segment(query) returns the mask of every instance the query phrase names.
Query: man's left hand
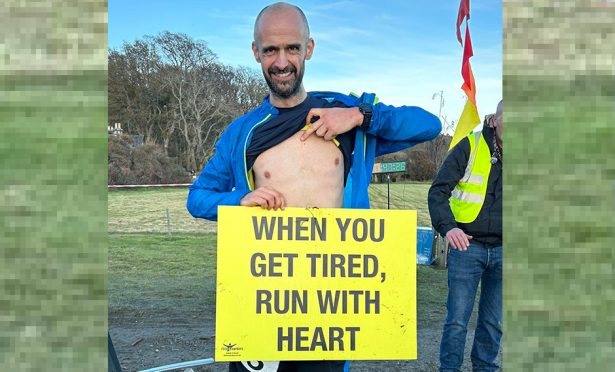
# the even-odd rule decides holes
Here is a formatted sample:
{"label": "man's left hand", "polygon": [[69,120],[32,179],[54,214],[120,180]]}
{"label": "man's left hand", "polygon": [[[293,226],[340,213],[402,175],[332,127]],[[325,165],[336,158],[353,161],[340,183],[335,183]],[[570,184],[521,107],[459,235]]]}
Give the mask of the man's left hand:
{"label": "man's left hand", "polygon": [[305,141],[308,137],[314,133],[325,140],[330,141],[338,135],[349,131],[353,128],[359,126],[363,120],[363,116],[357,107],[351,108],[315,108],[311,109],[306,118],[306,124],[310,123],[313,117],[317,116],[320,118],[309,127],[301,137],[301,141]]}

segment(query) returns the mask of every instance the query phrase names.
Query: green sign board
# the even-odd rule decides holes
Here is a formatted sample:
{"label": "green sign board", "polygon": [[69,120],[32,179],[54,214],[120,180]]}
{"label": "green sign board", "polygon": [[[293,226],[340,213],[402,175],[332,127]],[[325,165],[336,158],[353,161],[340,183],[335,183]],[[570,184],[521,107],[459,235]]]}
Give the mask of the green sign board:
{"label": "green sign board", "polygon": [[405,172],[406,170],[406,166],[405,162],[384,162],[382,163],[376,163],[374,166],[373,173],[384,173]]}

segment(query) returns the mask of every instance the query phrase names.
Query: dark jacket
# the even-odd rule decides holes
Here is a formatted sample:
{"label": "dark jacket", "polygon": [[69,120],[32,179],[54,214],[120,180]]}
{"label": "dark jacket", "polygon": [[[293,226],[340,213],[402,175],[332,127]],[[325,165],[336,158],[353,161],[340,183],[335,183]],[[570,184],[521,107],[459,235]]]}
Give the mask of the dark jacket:
{"label": "dark jacket", "polygon": [[[456,227],[460,228],[467,234],[473,237],[472,241],[489,246],[502,245],[502,161],[498,160],[492,167],[489,176],[487,189],[484,203],[477,217],[473,222],[465,224],[456,222],[449,204],[449,199],[459,180],[463,177],[470,153],[469,139],[465,137],[449,152],[432,184],[428,194],[428,205],[432,223],[435,229],[443,236],[450,230]],[[485,123],[482,132],[491,152],[493,153],[493,139],[495,134],[494,130]]]}

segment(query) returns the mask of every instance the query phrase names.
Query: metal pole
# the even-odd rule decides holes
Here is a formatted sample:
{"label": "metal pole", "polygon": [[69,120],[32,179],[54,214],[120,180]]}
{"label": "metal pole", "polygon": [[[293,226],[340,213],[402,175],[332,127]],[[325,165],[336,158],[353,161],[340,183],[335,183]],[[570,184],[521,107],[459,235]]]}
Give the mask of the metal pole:
{"label": "metal pole", "polygon": [[440,102],[438,118],[441,120],[442,120],[441,113],[442,108],[444,104],[443,97],[443,90],[439,91],[441,92],[437,92],[432,95],[432,100],[436,98],[438,96],[440,96]]}
{"label": "metal pole", "polygon": [[140,372],[157,372],[168,371],[188,367],[211,364],[215,363],[213,358],[206,358],[208,359],[203,359],[184,362],[177,363],[158,367],[153,368],[145,370],[141,370]]}
{"label": "metal pole", "polygon": [[387,173],[387,209],[390,209],[390,173]]}

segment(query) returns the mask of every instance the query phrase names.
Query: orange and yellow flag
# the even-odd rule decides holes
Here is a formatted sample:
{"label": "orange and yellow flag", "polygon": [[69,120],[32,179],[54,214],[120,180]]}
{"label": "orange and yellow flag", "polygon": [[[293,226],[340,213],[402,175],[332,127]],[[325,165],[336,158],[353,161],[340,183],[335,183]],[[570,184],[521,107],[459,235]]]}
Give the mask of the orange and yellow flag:
{"label": "orange and yellow flag", "polygon": [[[457,36],[459,41],[463,46],[464,50],[463,55],[461,72],[464,82],[461,88],[466,94],[467,98],[466,104],[457,124],[455,132],[451,141],[449,149],[453,147],[472,130],[480,123],[480,117],[477,110],[476,101],[476,88],[470,62],[473,53],[468,21],[470,17],[469,6],[469,0],[461,0],[460,5],[457,22]],[[460,28],[465,17],[466,25],[465,40],[462,44]]]}

